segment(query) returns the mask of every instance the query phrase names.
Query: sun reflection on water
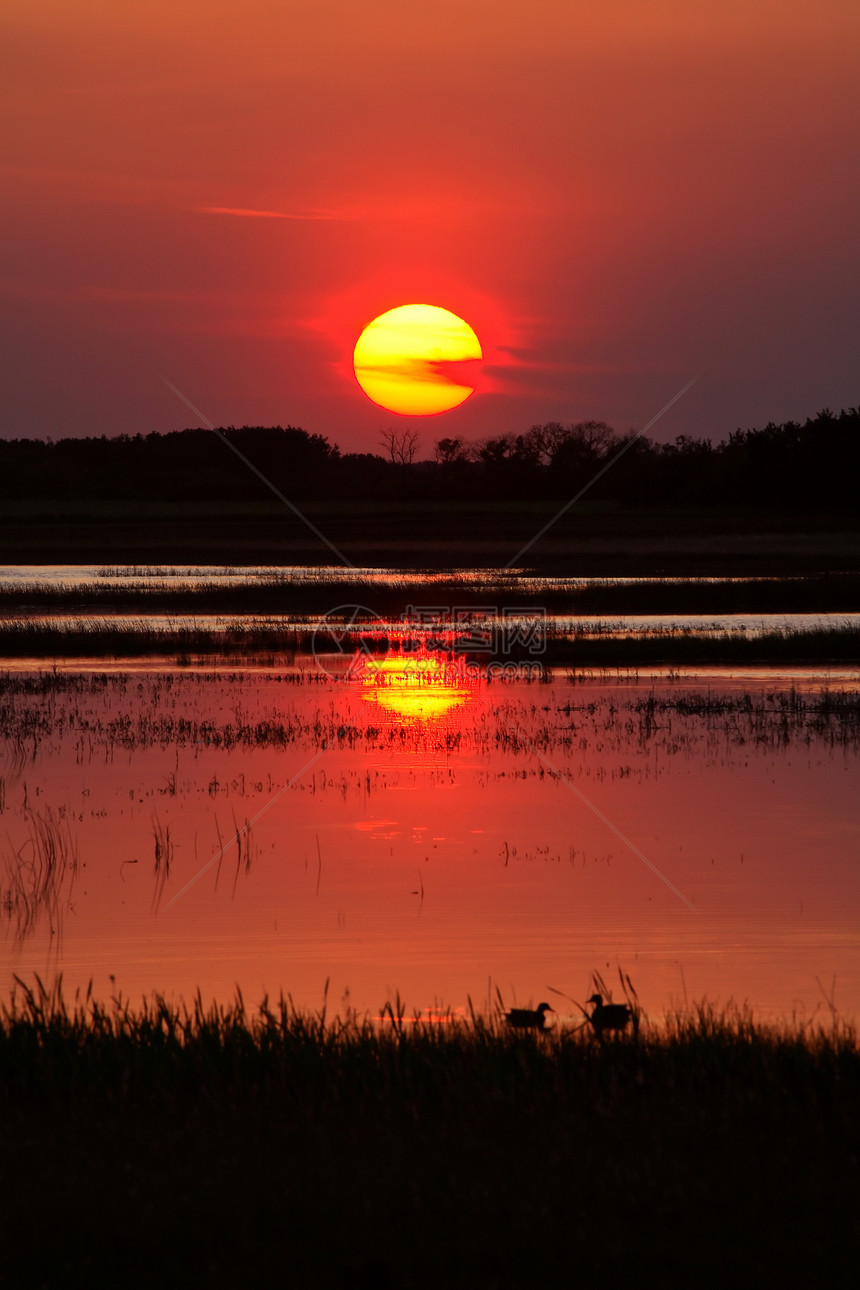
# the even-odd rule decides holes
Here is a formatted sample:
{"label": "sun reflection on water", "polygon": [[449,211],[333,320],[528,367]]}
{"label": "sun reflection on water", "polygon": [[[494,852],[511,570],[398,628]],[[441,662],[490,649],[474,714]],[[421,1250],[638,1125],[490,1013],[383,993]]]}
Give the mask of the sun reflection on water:
{"label": "sun reflection on water", "polygon": [[364,700],[377,704],[400,719],[431,721],[440,719],[469,703],[474,696],[475,681],[467,676],[461,660],[450,661],[423,650],[411,655],[389,655],[383,658],[362,658],[354,674],[362,683]]}

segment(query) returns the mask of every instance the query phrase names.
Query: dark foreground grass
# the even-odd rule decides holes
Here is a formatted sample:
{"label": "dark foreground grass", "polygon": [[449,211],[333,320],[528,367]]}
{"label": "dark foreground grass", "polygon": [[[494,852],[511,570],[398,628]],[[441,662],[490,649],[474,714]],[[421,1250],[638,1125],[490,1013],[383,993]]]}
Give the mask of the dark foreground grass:
{"label": "dark foreground grass", "polygon": [[835,1023],[824,1031],[756,1028],[744,1013],[718,1014],[705,1005],[633,1040],[599,1043],[585,1031],[555,1037],[503,1032],[495,1020],[429,1025],[377,1023],[300,1014],[285,1002],[250,1015],[242,1007],[178,1010],[158,1000],[139,1010],[81,1000],[67,1008],[57,993],[20,991],[0,1022],[0,1098],[4,1187],[0,1261],[7,1286],[561,1286],[657,1277],[657,1284],[717,1285],[733,1274],[745,1284],[767,1281],[848,1284],[857,1267],[860,1052],[855,1031]]}

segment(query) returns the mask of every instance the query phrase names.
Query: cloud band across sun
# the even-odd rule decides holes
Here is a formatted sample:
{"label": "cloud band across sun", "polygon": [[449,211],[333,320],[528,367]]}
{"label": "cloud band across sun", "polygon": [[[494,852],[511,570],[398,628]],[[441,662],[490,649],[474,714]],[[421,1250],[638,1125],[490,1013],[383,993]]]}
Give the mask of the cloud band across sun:
{"label": "cloud band across sun", "polygon": [[359,385],[373,402],[401,415],[432,415],[447,411],[463,403],[474,391],[474,371],[482,356],[480,341],[470,325],[449,310],[426,304],[413,304],[395,308],[376,318],[362,332],[354,350],[354,372]]}

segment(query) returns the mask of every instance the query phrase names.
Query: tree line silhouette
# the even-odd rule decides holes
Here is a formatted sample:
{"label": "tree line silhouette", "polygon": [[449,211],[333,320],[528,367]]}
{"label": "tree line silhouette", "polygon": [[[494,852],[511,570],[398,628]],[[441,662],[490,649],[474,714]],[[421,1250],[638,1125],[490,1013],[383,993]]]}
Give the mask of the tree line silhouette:
{"label": "tree line silhouette", "polygon": [[[621,435],[599,420],[535,425],[524,432],[492,436],[473,443],[447,436],[435,441],[433,460],[416,460],[419,442],[413,428],[383,430],[380,453],[344,453],[324,436],[293,427],[226,427],[221,433],[287,496],[308,499],[417,500],[466,501],[518,499],[566,500],[585,489],[588,501],[612,502],[636,508],[753,505],[811,509],[855,506],[860,466],[860,407],[834,413],[826,409],[803,423],[793,421],[737,431],[721,442],[681,435],[669,444],[632,434]],[[269,491],[210,430],[190,429],[163,434],[50,440],[28,439],[0,440],[0,497],[8,499],[61,500],[266,501]]]}

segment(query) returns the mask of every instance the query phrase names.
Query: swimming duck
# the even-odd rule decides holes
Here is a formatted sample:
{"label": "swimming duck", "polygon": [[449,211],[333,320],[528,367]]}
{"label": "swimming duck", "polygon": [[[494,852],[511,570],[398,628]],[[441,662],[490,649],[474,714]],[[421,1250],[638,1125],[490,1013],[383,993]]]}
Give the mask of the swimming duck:
{"label": "swimming duck", "polygon": [[554,1011],[548,1003],[543,1002],[535,1009],[512,1009],[505,1014],[505,1019],[511,1027],[519,1029],[536,1029],[542,1031],[550,1029],[545,1023],[545,1013]]}
{"label": "swimming duck", "polygon": [[586,1002],[594,1005],[589,1019],[596,1033],[601,1036],[604,1031],[611,1031],[624,1032],[634,1016],[632,1008],[625,1004],[604,1004],[601,994],[594,994]]}

